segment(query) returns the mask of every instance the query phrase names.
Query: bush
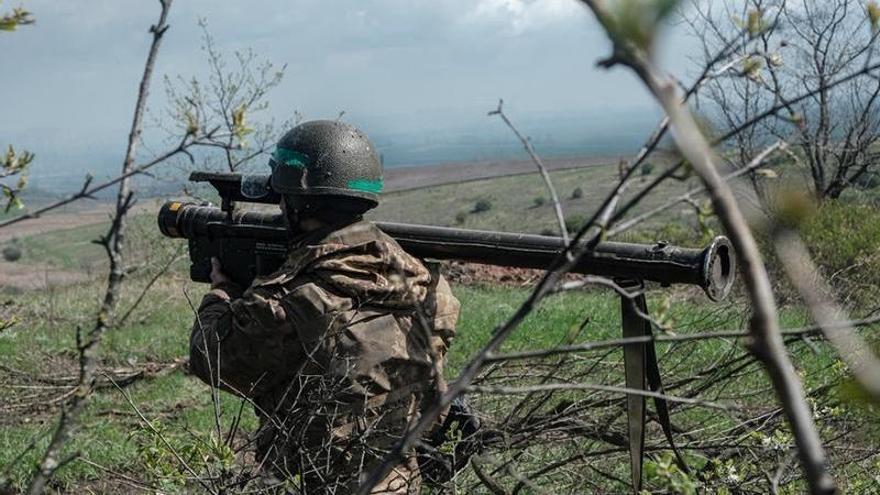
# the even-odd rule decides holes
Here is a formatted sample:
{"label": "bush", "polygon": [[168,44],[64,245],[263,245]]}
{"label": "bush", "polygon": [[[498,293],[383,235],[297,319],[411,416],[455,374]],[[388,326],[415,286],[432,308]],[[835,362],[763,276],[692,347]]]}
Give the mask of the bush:
{"label": "bush", "polygon": [[684,222],[670,222],[654,228],[646,228],[625,232],[620,238],[614,239],[623,242],[628,242],[644,244],[654,244],[661,241],[666,242],[675,246],[697,248],[705,246],[699,229],[692,226],[688,223]]}
{"label": "bush", "polygon": [[467,218],[467,213],[465,212],[458,212],[455,217],[455,221],[457,225],[461,225],[464,224]]}
{"label": "bush", "polygon": [[571,195],[571,199],[579,199],[583,197],[583,191],[581,187],[576,187],[573,191]]}
{"label": "bush", "polygon": [[589,219],[589,218],[579,214],[575,214],[569,216],[565,218],[565,225],[568,232],[573,234],[581,230],[585,226]]}
{"label": "bush", "polygon": [[472,213],[480,213],[488,211],[492,209],[492,202],[488,199],[481,199],[476,202],[474,207]]}
{"label": "bush", "polygon": [[653,171],[655,167],[654,164],[646,162],[642,164],[640,172],[643,177],[650,175]]}
{"label": "bush", "polygon": [[542,229],[539,235],[544,236],[557,236],[558,234],[559,233],[551,229]]}
{"label": "bush", "polygon": [[545,198],[542,196],[538,196],[533,199],[533,207],[536,208],[542,207],[546,202]]}
{"label": "bush", "polygon": [[[873,305],[880,295],[880,207],[843,201],[827,200],[800,225],[800,234],[811,253],[814,261],[834,289],[833,298],[856,308]],[[773,247],[767,233],[763,232],[760,237],[763,250],[774,280],[785,280],[785,274],[775,256]],[[784,282],[781,288],[783,298],[799,299],[798,294]]]}
{"label": "bush", "polygon": [[877,189],[880,185],[880,173],[871,173],[869,174],[864,174],[855,182],[856,186],[862,189],[869,190]]}
{"label": "bush", "polygon": [[14,262],[19,260],[22,256],[22,250],[18,246],[10,245],[3,248],[2,253],[3,259],[9,262]]}
{"label": "bush", "polygon": [[875,284],[880,280],[880,209],[865,205],[858,205],[840,201],[827,201],[802,226],[802,235],[805,242],[810,249],[817,263],[831,273],[861,265],[856,271],[866,276],[870,273]]}

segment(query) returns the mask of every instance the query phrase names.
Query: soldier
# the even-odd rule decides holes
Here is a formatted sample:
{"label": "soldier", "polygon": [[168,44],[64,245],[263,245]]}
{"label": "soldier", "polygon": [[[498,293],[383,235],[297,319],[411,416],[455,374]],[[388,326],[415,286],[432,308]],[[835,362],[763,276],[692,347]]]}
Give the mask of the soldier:
{"label": "soldier", "polygon": [[[284,195],[280,206],[287,220],[291,240],[288,259],[278,271],[242,289],[228,279],[215,258],[211,290],[203,299],[191,334],[190,368],[204,382],[250,399],[260,420],[257,442],[258,463],[303,493],[350,493],[379,463],[417,416],[445,386],[442,373],[445,354],[453,337],[460,305],[435,267],[426,267],[361,215],[377,205],[383,184],[381,164],[368,138],[356,128],[339,121],[312,121],[297,126],[282,137],[270,161],[272,188]],[[413,456],[394,468],[373,493],[418,493],[420,482],[417,460]]]}

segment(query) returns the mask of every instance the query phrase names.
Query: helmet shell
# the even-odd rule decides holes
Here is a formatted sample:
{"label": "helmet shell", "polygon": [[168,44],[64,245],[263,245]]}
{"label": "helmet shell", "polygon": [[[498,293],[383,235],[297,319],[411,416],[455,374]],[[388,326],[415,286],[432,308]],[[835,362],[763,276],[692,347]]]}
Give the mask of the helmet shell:
{"label": "helmet shell", "polygon": [[373,146],[365,134],[353,126],[344,122],[325,120],[304,122],[293,128],[280,139],[270,161],[272,171],[271,188],[281,194],[297,196],[335,196],[342,200],[346,198],[356,198],[372,207],[378,205],[378,195],[383,189],[382,166]]}

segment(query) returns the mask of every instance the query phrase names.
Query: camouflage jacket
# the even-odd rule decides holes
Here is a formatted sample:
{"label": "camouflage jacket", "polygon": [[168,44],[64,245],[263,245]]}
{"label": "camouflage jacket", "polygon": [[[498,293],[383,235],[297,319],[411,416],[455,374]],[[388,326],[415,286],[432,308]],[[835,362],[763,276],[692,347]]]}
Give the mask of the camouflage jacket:
{"label": "camouflage jacket", "polygon": [[[454,334],[460,306],[443,277],[411,256],[372,223],[361,221],[336,230],[316,230],[294,245],[285,264],[274,274],[257,280],[245,291],[228,283],[214,288],[202,300],[191,335],[190,370],[205,382],[252,399],[264,426],[263,453],[273,444],[277,455],[291,455],[284,451],[310,444],[327,445],[328,439],[358,436],[351,426],[352,419],[378,418],[383,408],[404,413],[387,415],[392,423],[386,430],[404,431],[405,423],[416,415],[429,393],[445,387],[441,377],[444,358]],[[283,448],[277,447],[277,437],[281,429],[288,440]]]}

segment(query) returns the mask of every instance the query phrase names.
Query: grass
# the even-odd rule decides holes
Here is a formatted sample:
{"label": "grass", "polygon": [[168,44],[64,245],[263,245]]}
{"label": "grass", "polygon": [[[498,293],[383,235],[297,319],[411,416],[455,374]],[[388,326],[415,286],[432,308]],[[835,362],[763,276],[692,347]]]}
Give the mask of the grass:
{"label": "grass", "polygon": [[92,241],[107,232],[104,224],[96,224],[87,226],[55,231],[23,238],[18,243],[22,250],[23,255],[20,262],[28,264],[46,263],[56,268],[77,269],[83,269],[101,261],[104,255],[101,247]]}
{"label": "grass", "polygon": [[[23,322],[0,336],[0,361],[15,368],[45,374],[62,373],[53,363],[67,361],[66,373],[74,369],[69,352],[74,342],[74,328],[78,323],[87,329],[102,283],[92,282],[57,290],[54,294],[28,293],[20,302]],[[144,363],[167,363],[186,355],[192,314],[180,287],[188,283],[179,272],[160,283],[128,324],[107,334],[101,353],[109,367],[127,367]],[[504,345],[503,351],[551,347],[559,344],[601,340],[619,336],[619,298],[605,292],[565,293],[552,297],[531,314]],[[88,461],[122,473],[143,474],[147,468],[142,437],[135,434],[143,428],[120,393],[112,388],[99,389],[89,406],[80,429],[66,452],[81,452]],[[207,388],[195,379],[177,371],[166,376],[144,380],[126,388],[147,417],[162,422],[172,443],[188,445],[213,431],[214,419]],[[468,359],[487,341],[493,329],[511,315],[528,294],[526,289],[457,286],[453,288],[463,307],[455,341],[448,357],[447,376],[454,377]],[[735,324],[736,307],[704,305],[689,292],[677,293],[670,302],[667,292],[653,292],[650,299],[653,312],[675,321],[680,332]],[[0,421],[0,467],[10,462],[36,436],[51,431],[53,415],[38,413]],[[664,369],[684,373],[702,369],[729,351],[729,347],[708,342],[696,345],[660,345]],[[58,472],[57,488],[70,489],[106,476],[92,464],[76,461]],[[738,381],[735,388],[725,392],[732,397],[762,387],[763,375],[754,373]],[[13,479],[21,484],[45,439],[12,469]],[[223,395],[223,421],[227,426],[238,410],[239,400]],[[801,363],[807,371],[834,364],[832,356],[822,354]],[[606,356],[609,376],[621,377],[620,355]],[[786,324],[796,326],[804,323],[804,311],[786,311]],[[252,432],[257,421],[246,407],[243,429]],[[123,306],[129,303],[138,291],[132,286],[123,294]],[[205,287],[189,287],[196,300]],[[676,350],[688,350],[686,363]],[[582,332],[576,331],[586,319],[588,323]],[[51,309],[57,318],[45,318]]]}
{"label": "grass", "polygon": [[[87,272],[105,263],[106,257],[103,247],[94,242],[107,232],[108,224],[98,223],[51,231],[19,238],[14,241],[7,241],[4,246],[14,243],[22,250],[22,256],[18,263]],[[131,216],[129,229],[136,237],[156,230],[155,217],[151,214],[139,214]],[[135,245],[135,257],[144,250]],[[158,239],[157,235],[150,235],[153,240]]]}
{"label": "grass", "polygon": [[[557,223],[546,188],[538,173],[438,186],[430,188],[385,194],[379,207],[369,215],[371,219],[378,220],[517,232],[539,233],[545,230],[558,231]],[[614,164],[587,168],[552,172],[551,176],[566,216],[588,215],[594,212],[618,180],[618,166]],[[641,203],[634,212],[645,211],[658,205],[666,198],[685,191],[691,182],[667,181]],[[654,226],[666,223],[671,216],[694,215],[688,208],[673,208],[668,215],[660,215],[646,225]],[[658,165],[652,175],[636,180],[623,199],[632,197],[662,170]],[[482,200],[491,203],[491,209],[475,213],[476,205]],[[581,188],[584,197],[573,199],[572,194],[576,188]],[[536,206],[535,200],[538,196],[547,200],[540,206]]]}
{"label": "grass", "polygon": [[[53,295],[30,293],[17,303],[23,310],[22,323],[0,336],[0,360],[13,368],[46,375],[68,375],[75,372],[75,364],[64,358],[74,346],[76,324],[88,329],[102,285],[99,281],[60,289]],[[147,298],[128,324],[107,334],[100,353],[108,368],[127,368],[147,363],[167,364],[188,354],[188,330],[192,322],[192,314],[180,288],[184,280],[170,279],[161,283]],[[95,394],[84,416],[82,428],[67,448],[68,452],[82,452],[89,461],[123,472],[138,472],[144,469],[139,463],[138,444],[129,436],[142,427],[124,397],[112,387],[105,387]],[[150,419],[159,418],[173,428],[171,436],[181,442],[192,437],[189,432],[211,432],[213,427],[213,410],[204,385],[179,371],[159,378],[147,379],[127,388],[133,399]],[[31,418],[8,418],[0,422],[0,466],[7,465],[35,436],[52,430],[51,417],[34,410]],[[58,482],[67,487],[102,475],[91,465],[77,461],[59,472]],[[36,458],[36,448],[13,470],[14,478],[21,479]],[[227,395],[222,402],[225,418],[232,419],[238,410],[238,402]],[[131,303],[137,292],[134,286],[123,293],[123,307]],[[245,416],[244,428],[253,429],[255,421],[251,413]],[[45,317],[53,311],[57,319]],[[66,362],[64,367],[58,368],[58,362]]]}
{"label": "grass", "polygon": [[[78,323],[87,329],[102,283],[92,282],[57,290],[54,294],[29,293],[18,303],[24,310],[22,323],[0,336],[0,360],[17,369],[44,374],[58,374],[59,370],[46,361],[46,356],[66,356],[74,344],[74,328]],[[101,353],[107,366],[128,367],[146,362],[165,363],[187,355],[189,327],[192,323],[192,314],[179,286],[187,283],[179,277],[164,281],[147,297],[142,309],[130,323],[107,334]],[[84,452],[89,461],[123,472],[138,472],[137,444],[129,437],[139,426],[124,398],[114,389],[105,388],[97,392],[86,413],[82,430],[68,447],[69,452]],[[504,349],[509,350],[551,345],[565,340],[587,314],[592,314],[596,331],[585,333],[584,339],[604,338],[616,334],[617,299],[601,293],[572,293],[553,298],[527,319]],[[189,432],[209,432],[213,427],[213,415],[206,386],[178,371],[164,377],[145,380],[126,389],[149,418],[160,417],[179,442],[189,437]],[[448,374],[451,378],[487,338],[493,327],[504,321],[527,295],[527,291],[514,289],[456,287],[455,292],[463,304],[458,333],[449,357]],[[0,465],[5,465],[36,436],[51,430],[51,416],[36,414],[31,420],[9,419],[0,422]],[[101,475],[89,464],[74,462],[59,473],[57,481],[68,488]],[[13,471],[15,479],[21,480],[36,457],[36,451],[32,451]],[[234,416],[239,401],[225,395],[225,422]],[[245,428],[252,430],[256,421],[251,412],[247,410]],[[123,306],[135,296],[135,289],[124,292]],[[57,321],[45,317],[49,307],[58,316]],[[205,287],[190,287],[196,298]],[[72,361],[65,370],[69,373],[74,370]],[[175,413],[166,419],[168,410]]]}
{"label": "grass", "polygon": [[[457,214],[471,211],[477,200],[485,198],[492,202],[491,210],[464,215],[463,227],[538,232],[555,224],[548,204],[535,208],[534,198],[543,194],[543,185],[536,174],[391,194],[375,216],[386,220],[453,225]],[[13,310],[23,321],[0,335],[0,363],[29,373],[59,375],[74,373],[75,327],[90,328],[103,287],[101,279],[65,287],[16,295]],[[55,489],[80,491],[112,477],[93,464],[142,479],[152,477],[176,461],[155,456],[143,427],[120,392],[106,386],[96,393],[67,452],[80,452],[91,464],[77,460],[59,471]],[[107,367],[128,368],[150,363],[164,366],[187,354],[192,313],[183,291],[192,295],[195,305],[205,288],[187,281],[184,262],[161,280],[125,325],[108,333],[100,352]],[[501,351],[533,349],[620,337],[620,302],[617,296],[604,291],[562,293],[548,299],[521,323]],[[206,385],[178,370],[162,377],[145,379],[125,388],[146,416],[162,427],[171,442],[181,448],[204,442],[214,429],[214,415]],[[528,289],[454,286],[463,307],[456,338],[448,357],[446,376],[451,379],[529,295]],[[747,328],[739,302],[721,306],[709,305],[697,290],[655,290],[649,296],[651,314],[683,332]],[[98,225],[41,234],[18,240],[25,253],[22,263],[79,270],[103,261],[101,248],[89,242],[106,228]],[[702,371],[712,377],[713,366],[735,353],[744,353],[743,341],[708,341],[657,345],[666,384]],[[765,375],[754,365],[730,379],[708,384],[704,397],[747,409],[764,410],[773,405]],[[0,418],[0,471],[34,438],[51,431],[56,410],[33,410]],[[575,186],[584,188],[584,198],[566,200],[566,211],[589,212],[615,177],[616,167],[553,173],[560,194],[568,199]],[[834,355],[822,344],[791,346],[797,369],[809,389],[831,384],[845,374]],[[183,243],[162,241],[155,232],[153,214],[136,215],[132,223],[132,261],[157,260]],[[604,354],[583,354],[564,359],[566,372],[596,368],[590,378],[597,383],[621,383],[622,353],[617,350]],[[682,422],[705,425],[705,435],[736,426],[729,417],[697,407],[678,416]],[[585,441],[577,445],[552,445],[537,453],[529,452],[532,465],[541,465],[573,452],[595,449]],[[145,270],[132,274],[123,289],[121,308],[129,308],[150,276],[150,263]],[[836,465],[841,478],[855,488],[870,481],[862,471],[870,460]],[[13,481],[20,487],[48,438],[43,437],[39,444],[10,469]],[[809,322],[805,309],[791,304],[781,312],[783,327],[800,327]],[[224,426],[238,413],[239,401],[223,394],[222,406]],[[596,462],[611,463],[610,473],[623,479],[628,476],[626,463],[613,456]],[[502,398],[492,403],[503,413],[516,406],[517,398]],[[243,431],[254,431],[257,419],[245,407]],[[545,368],[534,368],[516,384],[531,384]],[[834,420],[823,424],[823,438],[838,435]],[[555,400],[585,396],[579,392],[554,395]],[[693,230],[686,227],[669,233],[684,238]],[[672,194],[682,184],[672,184],[658,196]],[[8,388],[10,397],[21,397],[29,392]],[[876,442],[877,432],[868,431],[863,442]],[[618,417],[608,427],[621,429],[624,417]],[[699,466],[707,460],[695,454],[687,454]],[[0,389],[15,384],[0,377]],[[671,394],[683,393],[687,388],[675,388]],[[773,431],[785,436],[784,426]],[[746,459],[740,468],[751,469]],[[877,414],[868,407],[863,414]]]}

